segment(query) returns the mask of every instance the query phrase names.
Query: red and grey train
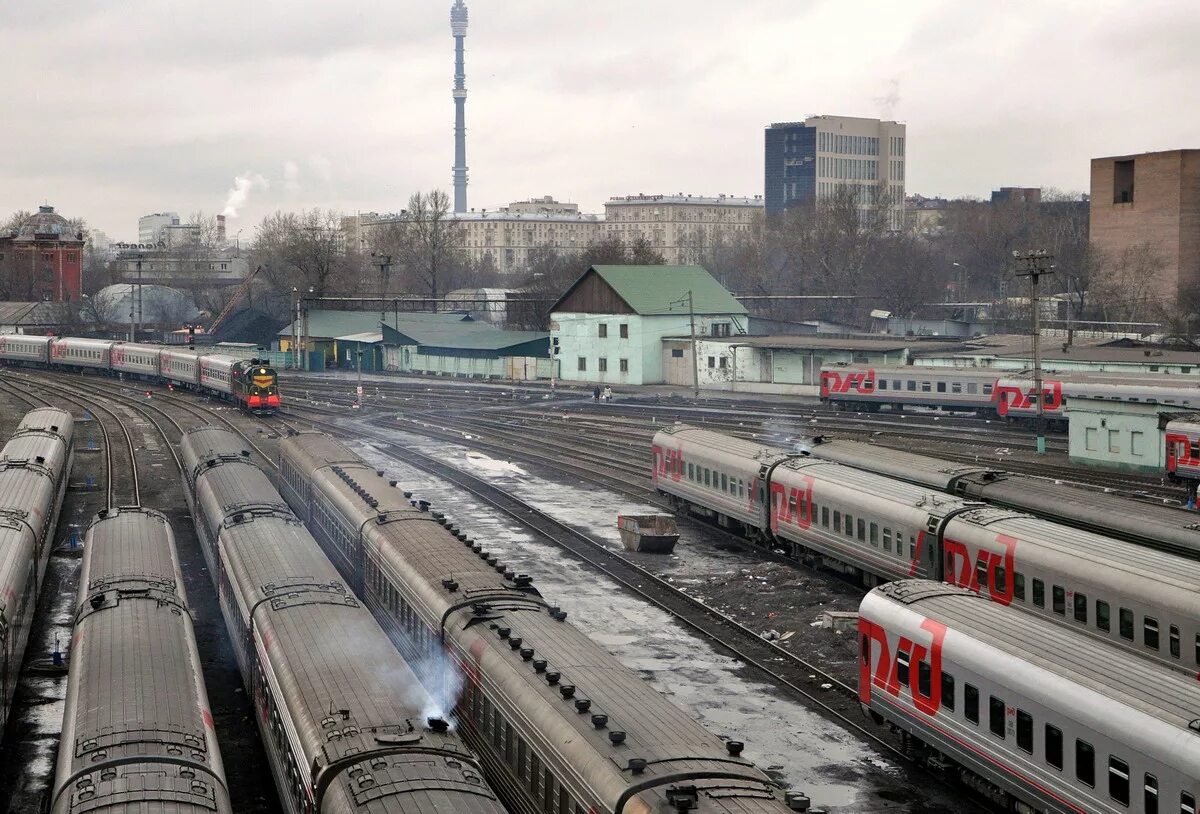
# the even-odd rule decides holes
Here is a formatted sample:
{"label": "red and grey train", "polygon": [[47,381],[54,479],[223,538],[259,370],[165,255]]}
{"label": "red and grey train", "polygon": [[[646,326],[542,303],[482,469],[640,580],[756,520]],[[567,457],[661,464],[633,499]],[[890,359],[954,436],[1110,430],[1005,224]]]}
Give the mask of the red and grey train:
{"label": "red and grey train", "polygon": [[852,575],[869,585],[906,578],[935,579],[981,592],[998,602],[1069,627],[1192,676],[1200,673],[1200,562],[1142,546],[838,464],[683,425],[657,432],[653,441],[653,483],[677,507],[790,554]]}
{"label": "red and grey train", "polygon": [[8,335],[0,337],[0,364],[31,366],[78,371],[100,370],[115,375],[126,375],[192,389],[232,401],[244,410],[257,414],[273,414],[281,405],[276,371],[263,360],[232,355],[225,352],[206,353],[189,348],[88,338]]}
{"label": "red and grey train", "polygon": [[1196,814],[1200,790],[1200,729],[1195,682],[1116,649],[1092,647],[1076,633],[1042,619],[1013,619],[1015,613],[964,589],[930,581],[906,580],[887,584],[870,592],[861,602],[858,625],[859,697],[865,712],[902,730],[912,753],[935,767],[952,770],[1007,812],[1071,814]]}
{"label": "red and grey train", "polygon": [[[887,407],[897,412],[909,406],[966,411],[1003,418],[1031,418],[1037,413],[1037,397],[1032,378],[1027,372],[1001,371],[993,369],[921,366],[886,367],[852,364],[822,367],[820,378],[820,398],[824,403],[874,411]],[[1097,373],[1046,374],[1042,382],[1042,413],[1052,421],[1065,421],[1065,409],[1072,397],[1200,408],[1200,383],[1191,376],[1155,374],[1133,376]]]}

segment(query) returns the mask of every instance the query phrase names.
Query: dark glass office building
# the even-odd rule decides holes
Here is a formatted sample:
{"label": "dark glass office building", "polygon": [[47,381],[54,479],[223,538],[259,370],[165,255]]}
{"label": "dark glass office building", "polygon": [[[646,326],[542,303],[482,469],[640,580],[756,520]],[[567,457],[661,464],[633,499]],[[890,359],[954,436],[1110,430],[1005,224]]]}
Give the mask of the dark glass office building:
{"label": "dark glass office building", "polygon": [[817,128],[796,122],[773,124],[765,130],[765,209],[767,216],[778,215],[795,205],[814,206],[816,199],[817,162],[816,157]]}

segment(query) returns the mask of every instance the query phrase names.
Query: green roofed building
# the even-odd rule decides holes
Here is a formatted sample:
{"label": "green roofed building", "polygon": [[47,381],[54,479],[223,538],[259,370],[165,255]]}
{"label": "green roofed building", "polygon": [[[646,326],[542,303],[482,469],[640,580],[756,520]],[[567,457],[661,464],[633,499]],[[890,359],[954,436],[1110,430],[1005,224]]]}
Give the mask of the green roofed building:
{"label": "green roofed building", "polygon": [[551,310],[551,343],[557,346],[558,375],[562,380],[606,384],[654,384],[663,382],[663,338],[689,335],[693,316],[697,336],[724,337],[747,333],[748,311],[705,269],[699,266],[616,266],[600,265],[591,267],[564,293]]}

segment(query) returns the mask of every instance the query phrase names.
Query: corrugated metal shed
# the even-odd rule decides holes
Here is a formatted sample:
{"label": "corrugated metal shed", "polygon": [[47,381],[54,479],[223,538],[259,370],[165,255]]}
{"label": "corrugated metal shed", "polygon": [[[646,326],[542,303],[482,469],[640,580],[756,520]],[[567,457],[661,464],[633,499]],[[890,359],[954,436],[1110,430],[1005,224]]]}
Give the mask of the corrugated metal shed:
{"label": "corrugated metal shed", "polygon": [[693,302],[692,308],[696,314],[745,314],[747,309],[702,266],[634,265],[597,265],[589,268],[552,307],[551,311],[590,313],[601,312],[592,305],[611,299],[612,294],[633,313],[644,315],[687,313],[688,307],[683,299],[690,290]]}

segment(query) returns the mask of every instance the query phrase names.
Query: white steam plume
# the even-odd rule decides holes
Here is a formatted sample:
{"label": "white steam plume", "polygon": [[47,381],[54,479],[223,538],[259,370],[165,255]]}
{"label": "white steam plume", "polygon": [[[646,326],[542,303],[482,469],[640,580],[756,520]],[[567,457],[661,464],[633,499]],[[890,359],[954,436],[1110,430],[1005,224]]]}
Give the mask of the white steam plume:
{"label": "white steam plume", "polygon": [[246,202],[252,190],[269,188],[269,183],[261,174],[248,171],[235,177],[233,186],[229,191],[222,214],[227,217],[238,217],[239,210]]}

